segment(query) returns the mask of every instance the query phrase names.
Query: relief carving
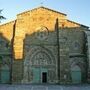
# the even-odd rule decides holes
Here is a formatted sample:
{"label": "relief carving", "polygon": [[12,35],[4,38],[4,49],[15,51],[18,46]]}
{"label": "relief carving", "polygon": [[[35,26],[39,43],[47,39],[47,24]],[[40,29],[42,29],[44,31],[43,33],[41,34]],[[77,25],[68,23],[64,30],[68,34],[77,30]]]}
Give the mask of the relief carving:
{"label": "relief carving", "polygon": [[44,40],[47,39],[49,33],[47,28],[43,26],[42,26],[36,29],[37,34],[36,32],[36,38],[40,40]]}
{"label": "relief carving", "polygon": [[55,66],[56,66],[55,58],[53,58],[54,56],[49,52],[47,51],[49,50],[45,50],[45,49],[41,47],[36,47],[38,48],[34,48],[28,52],[28,54],[25,59],[24,62],[24,73],[22,83],[26,83],[24,82],[29,83],[33,82],[32,81],[33,75],[32,69],[38,66],[40,68],[44,67],[45,69],[45,67],[48,68]]}

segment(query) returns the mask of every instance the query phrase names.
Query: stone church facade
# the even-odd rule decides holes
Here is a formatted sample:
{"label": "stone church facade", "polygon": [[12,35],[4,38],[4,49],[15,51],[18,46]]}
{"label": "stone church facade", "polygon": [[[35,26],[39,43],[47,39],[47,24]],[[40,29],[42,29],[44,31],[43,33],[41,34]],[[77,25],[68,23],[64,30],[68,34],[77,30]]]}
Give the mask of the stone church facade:
{"label": "stone church facade", "polygon": [[67,15],[63,13],[49,9],[45,7],[40,7],[38,8],[32,9],[32,10],[21,13],[17,15],[17,19],[8,23],[1,25],[0,26],[0,83],[17,83],[26,84],[37,83],[42,84],[40,83],[57,84],[72,84],[89,83],[90,81],[90,68],[89,47],[89,41],[88,37],[87,32],[89,32],[89,27],[69,20],[67,19]]}

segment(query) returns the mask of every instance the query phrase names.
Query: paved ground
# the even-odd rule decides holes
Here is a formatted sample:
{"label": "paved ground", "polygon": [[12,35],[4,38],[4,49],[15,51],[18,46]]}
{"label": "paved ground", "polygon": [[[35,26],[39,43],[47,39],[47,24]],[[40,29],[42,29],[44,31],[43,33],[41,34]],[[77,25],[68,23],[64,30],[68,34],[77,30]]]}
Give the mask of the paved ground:
{"label": "paved ground", "polygon": [[65,85],[67,86],[63,85],[0,85],[0,90],[90,90],[90,85]]}

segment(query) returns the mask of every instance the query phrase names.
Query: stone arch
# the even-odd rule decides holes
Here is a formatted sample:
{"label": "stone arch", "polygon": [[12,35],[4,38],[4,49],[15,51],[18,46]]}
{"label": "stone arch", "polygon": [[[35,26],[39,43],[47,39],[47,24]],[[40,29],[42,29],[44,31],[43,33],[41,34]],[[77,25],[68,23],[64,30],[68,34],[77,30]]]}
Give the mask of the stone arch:
{"label": "stone arch", "polygon": [[[39,51],[36,52],[33,54],[33,56],[31,56],[31,62],[30,63],[33,65],[33,64],[35,65],[35,61],[36,61],[36,64],[39,64],[40,65],[41,64],[45,65],[45,63],[47,64],[54,64],[53,60],[51,59],[50,55],[48,55],[49,54],[43,51],[41,52]],[[34,60],[34,63],[33,60]],[[47,59],[45,60],[45,59]],[[45,61],[47,61],[45,62]],[[46,57],[46,58],[45,57]],[[37,60],[36,60],[37,59]],[[47,63],[48,62],[48,63]]]}
{"label": "stone arch", "polygon": [[80,67],[81,68],[81,72],[83,72],[85,69],[85,63],[84,62],[80,62],[80,60],[78,60],[78,58],[76,58],[77,60],[72,61],[71,64],[71,68],[72,68],[76,65]]}
{"label": "stone arch", "polygon": [[77,65],[73,65],[73,68],[72,66],[71,71],[81,71],[81,68]]}
{"label": "stone arch", "polygon": [[81,71],[81,82],[83,83],[87,82],[87,72],[86,63],[84,57],[79,58],[81,57],[76,57],[72,58],[72,59],[71,63],[70,61],[71,69],[75,66],[78,65],[76,66],[80,67]]}
{"label": "stone arch", "polygon": [[[54,56],[51,51],[44,47],[37,46],[31,49],[30,50],[27,55],[24,61],[24,73],[22,82],[25,83],[40,83],[40,76],[38,75],[41,75],[42,72],[46,72],[47,74],[48,70],[48,67],[50,69],[54,68],[55,71],[56,67],[56,61]],[[42,60],[42,63],[37,63],[40,62],[41,62]],[[37,75],[36,74],[35,72],[37,72]],[[35,75],[36,75],[36,76],[32,76]],[[36,77],[36,82],[35,80]],[[37,79],[38,77],[39,79]],[[37,61],[39,62],[36,62]]]}
{"label": "stone arch", "polygon": [[44,47],[37,46],[39,47],[35,47],[30,50],[29,51],[25,58],[24,65],[26,65],[30,63],[31,60],[32,62],[33,57],[39,53],[43,53],[44,54],[51,60],[52,64],[56,64],[55,58],[51,51]]}

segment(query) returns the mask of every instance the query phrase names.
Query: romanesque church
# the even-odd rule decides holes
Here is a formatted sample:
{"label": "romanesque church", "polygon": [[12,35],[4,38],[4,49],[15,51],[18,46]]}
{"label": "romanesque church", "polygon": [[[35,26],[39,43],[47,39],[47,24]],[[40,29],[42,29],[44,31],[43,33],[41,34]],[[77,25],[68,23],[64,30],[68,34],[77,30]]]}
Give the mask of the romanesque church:
{"label": "romanesque church", "polygon": [[58,11],[53,10],[45,7],[39,7],[28,11],[23,12],[19,14],[17,14],[17,19],[13,21],[0,25],[0,83],[7,84],[5,83],[28,84],[33,84],[31,83],[40,84],[74,84],[89,83],[90,81],[90,34],[89,27],[70,20],[68,20],[67,15]]}

